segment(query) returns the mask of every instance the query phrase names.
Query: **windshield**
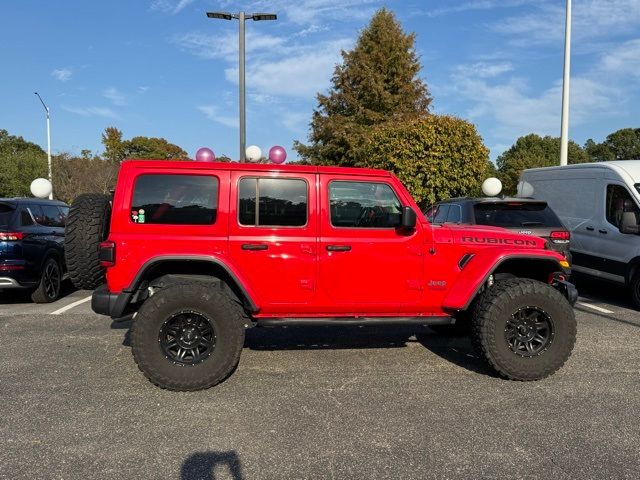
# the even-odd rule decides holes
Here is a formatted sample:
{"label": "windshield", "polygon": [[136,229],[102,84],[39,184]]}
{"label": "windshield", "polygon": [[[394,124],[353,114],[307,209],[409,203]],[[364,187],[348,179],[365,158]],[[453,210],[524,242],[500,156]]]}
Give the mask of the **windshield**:
{"label": "windshield", "polygon": [[7,228],[15,210],[15,206],[8,204],[0,203],[0,228]]}
{"label": "windshield", "polygon": [[507,202],[503,203],[482,203],[474,205],[474,210],[476,223],[481,225],[496,226],[507,228],[520,227],[558,227],[563,228],[562,224],[557,216],[548,206],[545,202],[528,202],[524,203],[514,202]]}

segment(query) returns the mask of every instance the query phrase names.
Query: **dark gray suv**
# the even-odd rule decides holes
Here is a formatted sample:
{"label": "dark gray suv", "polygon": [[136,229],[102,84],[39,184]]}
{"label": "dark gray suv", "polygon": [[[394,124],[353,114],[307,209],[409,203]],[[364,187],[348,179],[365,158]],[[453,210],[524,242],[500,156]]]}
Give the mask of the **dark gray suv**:
{"label": "dark gray suv", "polygon": [[570,233],[546,202],[525,198],[508,198],[491,197],[481,198],[461,197],[438,202],[427,209],[424,214],[431,223],[436,224],[450,223],[471,224],[502,227],[520,234],[532,235],[546,239],[549,248],[560,252],[570,261]]}
{"label": "dark gray suv", "polygon": [[32,289],[32,300],[38,303],[47,303],[55,301],[60,295],[61,282],[65,273],[64,248],[65,223],[69,208],[64,202],[29,198],[0,198],[0,291],[7,289]]}

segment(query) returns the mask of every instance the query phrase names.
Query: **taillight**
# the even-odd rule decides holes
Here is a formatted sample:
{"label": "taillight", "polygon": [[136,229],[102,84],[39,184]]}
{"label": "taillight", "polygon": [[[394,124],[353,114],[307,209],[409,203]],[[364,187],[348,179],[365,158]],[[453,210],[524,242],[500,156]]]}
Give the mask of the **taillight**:
{"label": "taillight", "polygon": [[555,243],[568,243],[570,240],[570,232],[568,231],[553,231],[550,235],[550,239]]}
{"label": "taillight", "polygon": [[23,233],[19,232],[0,232],[0,241],[15,241],[22,240],[23,238]]}
{"label": "taillight", "polygon": [[99,258],[101,266],[108,267],[112,267],[115,263],[115,242],[111,241],[100,242],[99,251]]}

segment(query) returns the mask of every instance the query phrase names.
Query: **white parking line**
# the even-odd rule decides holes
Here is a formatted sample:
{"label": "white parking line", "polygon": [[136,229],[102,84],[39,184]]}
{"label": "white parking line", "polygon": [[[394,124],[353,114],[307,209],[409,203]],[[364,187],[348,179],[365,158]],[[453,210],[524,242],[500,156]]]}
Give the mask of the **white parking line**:
{"label": "white parking line", "polygon": [[582,302],[577,302],[577,304],[598,311],[602,313],[613,314],[614,312],[610,310],[591,304]]}
{"label": "white parking line", "polygon": [[89,296],[80,300],[74,302],[51,313],[53,315],[59,315],[77,306],[90,300],[91,300],[92,296],[90,294]]}

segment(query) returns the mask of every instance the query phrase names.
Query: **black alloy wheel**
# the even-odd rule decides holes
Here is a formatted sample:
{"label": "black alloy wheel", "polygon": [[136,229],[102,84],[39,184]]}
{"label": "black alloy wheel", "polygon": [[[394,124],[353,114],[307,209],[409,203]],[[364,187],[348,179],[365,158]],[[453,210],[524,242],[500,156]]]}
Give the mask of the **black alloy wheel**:
{"label": "black alloy wheel", "polygon": [[42,283],[46,294],[48,298],[52,299],[56,299],[59,294],[61,284],[61,280],[60,269],[57,262],[54,260],[47,262],[44,269],[42,279]]}
{"label": "black alloy wheel", "polygon": [[527,306],[520,309],[513,313],[507,322],[504,331],[506,340],[512,352],[521,357],[533,357],[539,355],[547,349],[553,341],[554,333],[553,323],[551,318],[548,313],[539,308]]}
{"label": "black alloy wheel", "polygon": [[160,329],[159,338],[160,346],[166,358],[175,364],[189,366],[199,364],[208,358],[214,350],[216,345],[216,334],[213,323],[203,314],[189,310],[185,310],[172,315],[164,322]]}

